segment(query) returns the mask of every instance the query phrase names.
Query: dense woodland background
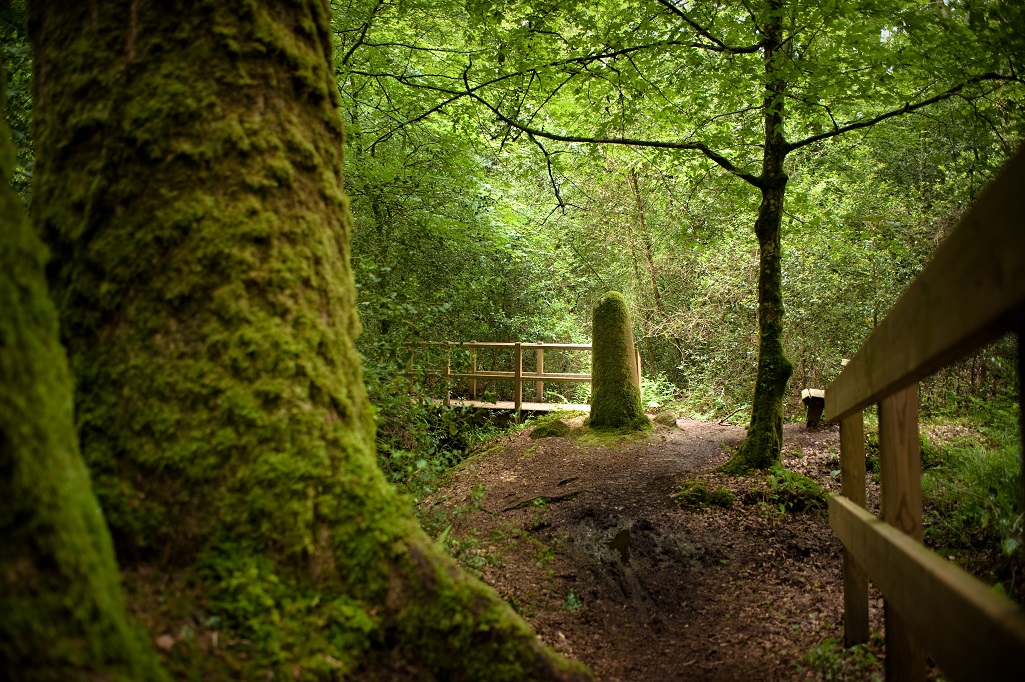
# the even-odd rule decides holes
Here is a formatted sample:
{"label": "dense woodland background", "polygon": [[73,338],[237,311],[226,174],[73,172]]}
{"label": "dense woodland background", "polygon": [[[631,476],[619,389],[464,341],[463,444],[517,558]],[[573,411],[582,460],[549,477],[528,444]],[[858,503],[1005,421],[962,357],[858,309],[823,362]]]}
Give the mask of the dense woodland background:
{"label": "dense woodland background", "polygon": [[[417,498],[496,429],[455,410],[438,413],[421,399],[445,390],[429,373],[422,341],[590,342],[590,311],[606,291],[621,291],[630,304],[642,361],[645,405],[703,419],[748,423],[758,361],[758,242],[752,228],[761,197],[744,176],[762,163],[762,63],[755,51],[719,49],[761,32],[747,3],[714,3],[704,9],[671,2],[536,3],[332,1],[335,70],[346,132],[344,178],[354,221],[351,250],[362,330],[357,343],[371,400],[376,407],[378,463],[392,481]],[[783,346],[794,367],[782,406],[788,422],[802,419],[801,388],[824,388],[852,355],[1025,136],[1025,89],[1019,69],[1025,56],[1025,10],[1016,3],[980,0],[903,3],[786,3],[785,28],[804,40],[789,44],[796,57],[786,96],[793,139],[808,140],[786,156],[787,187],[782,223]],[[927,464],[962,462],[966,478],[933,482],[932,505],[951,508],[964,486],[989,486],[990,497],[964,509],[959,531],[979,527],[999,558],[993,575],[1013,595],[1021,589],[1022,525],[1017,479],[1017,340],[1008,337],[922,383],[923,417],[967,422],[990,440],[957,443],[941,457],[925,443]],[[22,2],[0,4],[0,33],[7,84],[6,119],[18,151],[11,183],[28,207],[33,203],[32,62]],[[586,386],[547,385],[546,401],[586,401]],[[697,139],[735,160],[733,171],[691,144]],[[500,384],[484,387],[495,398],[510,392]],[[873,121],[835,135],[849,121]],[[689,25],[673,12],[691,11]]]}

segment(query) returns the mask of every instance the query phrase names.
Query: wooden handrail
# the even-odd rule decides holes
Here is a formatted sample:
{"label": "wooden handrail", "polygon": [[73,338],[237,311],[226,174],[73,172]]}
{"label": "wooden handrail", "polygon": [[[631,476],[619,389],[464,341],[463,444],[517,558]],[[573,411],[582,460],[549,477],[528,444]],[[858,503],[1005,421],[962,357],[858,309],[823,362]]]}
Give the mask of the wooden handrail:
{"label": "wooden handrail", "polygon": [[986,585],[844,497],[833,495],[829,500],[831,526],[845,546],[851,547],[886,598],[914,630],[919,640],[951,679],[978,680],[1022,680],[1023,659],[1009,660],[1009,653],[1019,651],[1025,636],[1025,615],[1008,599],[997,599]]}
{"label": "wooden handrail", "polygon": [[472,341],[468,342],[460,342],[442,341],[440,342],[418,342],[418,345],[434,345],[457,346],[472,348],[513,348],[518,345],[525,349],[566,350],[590,350],[593,344],[565,343],[551,343],[483,342]]}
{"label": "wooden handrail", "polygon": [[[546,371],[544,367],[544,354],[545,350],[592,351],[592,343],[561,343],[485,342],[473,341],[467,342],[435,341],[433,342],[419,342],[415,345],[442,346],[447,348],[445,370],[425,370],[429,375],[444,376],[447,380],[458,378],[469,380],[473,398],[477,399],[477,379],[493,379],[512,380],[514,384],[514,408],[518,414],[522,405],[522,386],[524,382],[535,382],[535,395],[539,398],[538,402],[543,402],[543,383],[548,382],[590,382],[592,377],[590,373],[556,373]],[[480,370],[478,366],[477,350],[483,348],[512,349],[514,352],[513,371],[492,370]],[[471,372],[453,372],[451,365],[451,349],[462,347],[469,349]],[[522,354],[524,349],[536,351],[537,369],[533,372],[524,372],[522,368]],[[641,360],[639,351],[635,346],[634,353],[635,380],[639,388],[641,379]],[[450,393],[446,390],[445,405],[451,404]]]}
{"label": "wooden handrail", "polygon": [[[830,498],[830,524],[844,546],[845,641],[848,645],[868,641],[868,579],[877,585],[885,598],[886,662],[888,680],[924,680],[927,651],[952,679],[1023,679],[1025,654],[1025,614],[1013,603],[920,545],[922,538],[921,461],[918,436],[918,381],[1004,333],[1025,329],[1025,148],[1015,156],[977,202],[834,382],[826,388],[826,420],[840,422],[841,495]],[[865,460],[862,410],[873,403],[879,403],[880,476],[882,520],[865,511]]]}
{"label": "wooden handrail", "polygon": [[914,383],[1008,331],[1017,330],[1025,320],[1025,149],[1011,160],[996,180],[984,191],[956,229],[937,250],[928,265],[913,282],[826,392],[826,421],[836,421]]}

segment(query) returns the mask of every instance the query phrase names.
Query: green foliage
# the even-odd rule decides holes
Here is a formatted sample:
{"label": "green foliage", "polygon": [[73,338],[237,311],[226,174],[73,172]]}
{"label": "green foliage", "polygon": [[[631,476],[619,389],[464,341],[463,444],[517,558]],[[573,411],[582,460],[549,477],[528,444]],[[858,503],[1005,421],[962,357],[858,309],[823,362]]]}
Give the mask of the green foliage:
{"label": "green foliage", "polygon": [[925,520],[926,541],[945,556],[952,556],[963,565],[1020,602],[1025,598],[1025,531],[1021,511],[1021,445],[1018,427],[1019,409],[1017,402],[986,403],[980,401],[973,416],[976,422],[944,420],[932,428],[936,434],[948,430],[955,435],[930,439],[933,465],[924,471],[922,480],[926,511]]}
{"label": "green foliage", "polygon": [[726,488],[720,487],[710,491],[706,481],[687,481],[679,484],[677,492],[672,495],[672,499],[683,508],[690,510],[697,510],[707,506],[714,506],[724,508],[731,508],[735,499],[732,492]]}
{"label": "green foliage", "polygon": [[748,491],[744,497],[745,503],[766,505],[782,514],[808,512],[826,509],[828,493],[813,480],[801,474],[776,466],[765,478],[765,488],[758,488]]}
{"label": "green foliage", "polygon": [[881,681],[884,676],[883,666],[876,653],[882,645],[882,638],[876,634],[870,644],[858,644],[851,647],[844,647],[841,639],[830,637],[817,644],[803,656],[797,667],[802,668],[806,667],[820,675],[823,680],[866,680]]}
{"label": "green foliage", "polygon": [[592,390],[591,411],[587,421],[589,427],[596,430],[641,429],[650,428],[650,423],[642,410],[635,357],[632,329],[626,301],[619,292],[609,292],[595,307],[593,318],[592,365]]}
{"label": "green foliage", "polygon": [[645,409],[657,410],[679,404],[681,396],[680,391],[667,377],[663,372],[652,377],[642,376],[641,381],[641,400]]}
{"label": "green foliage", "polygon": [[568,590],[563,606],[564,610],[571,612],[576,611],[583,607],[583,603],[579,595],[573,590]]}
{"label": "green foliage", "polygon": [[8,0],[0,4],[0,60],[3,64],[5,73],[1,77],[6,79],[6,98],[3,109],[3,116],[14,143],[15,153],[13,166],[8,176],[11,187],[18,193],[27,206],[31,193],[31,182],[35,158],[32,136],[32,55],[27,33],[26,4],[24,0]]}

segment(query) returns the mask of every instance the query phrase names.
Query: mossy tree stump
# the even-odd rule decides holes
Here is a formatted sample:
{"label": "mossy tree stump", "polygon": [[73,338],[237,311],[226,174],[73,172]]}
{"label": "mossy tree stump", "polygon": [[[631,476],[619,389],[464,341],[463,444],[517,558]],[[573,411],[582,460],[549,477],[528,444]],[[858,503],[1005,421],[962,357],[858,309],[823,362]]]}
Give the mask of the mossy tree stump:
{"label": "mossy tree stump", "polygon": [[591,410],[587,425],[592,428],[602,430],[638,430],[649,427],[650,423],[643,411],[632,328],[626,301],[620,293],[612,291],[606,294],[594,309],[592,336],[592,385]]}

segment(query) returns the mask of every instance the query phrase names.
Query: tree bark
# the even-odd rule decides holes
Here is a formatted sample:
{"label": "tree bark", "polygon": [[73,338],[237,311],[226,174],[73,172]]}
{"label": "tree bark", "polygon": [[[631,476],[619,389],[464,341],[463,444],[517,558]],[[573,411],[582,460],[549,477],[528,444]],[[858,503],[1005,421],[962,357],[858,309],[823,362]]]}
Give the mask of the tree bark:
{"label": "tree bark", "polygon": [[[72,411],[72,384],[65,353],[58,340],[57,315],[47,291],[44,268],[47,252],[23,212],[20,200],[8,183],[15,159],[6,124],[0,119],[0,394],[0,650],[0,679],[24,682],[51,680],[166,680],[142,631],[128,620],[111,541],[79,452]],[[0,58],[0,105],[3,109],[2,62]]]}
{"label": "tree bark", "polygon": [[341,173],[343,136],[333,69],[328,0],[165,3],[148,0],[101,0],[91,3],[43,0],[32,6],[31,27],[36,58],[37,164],[36,217],[55,257],[49,269],[76,383],[75,402],[82,448],[121,555],[134,563],[164,560],[163,569],[194,576],[197,606],[219,621],[245,680],[272,671],[305,678],[436,677],[443,679],[586,679],[587,672],[544,649],[527,626],[493,591],[462,573],[426,536],[375,465],[373,420],[353,342],[360,330],[349,258],[350,219]]}
{"label": "tree bark", "polygon": [[781,253],[781,227],[785,189],[788,178],[783,168],[787,151],[784,136],[784,100],[786,80],[776,72],[774,57],[782,50],[783,18],[782,0],[770,0],[765,25],[764,59],[766,78],[763,166],[759,182],[762,197],[755,225],[755,231],[759,244],[758,312],[759,344],[758,366],[751,420],[747,435],[737,454],[723,468],[737,473],[779,465],[781,458],[783,418],[782,402],[793,367],[785,355],[782,340],[784,308],[782,294]]}

